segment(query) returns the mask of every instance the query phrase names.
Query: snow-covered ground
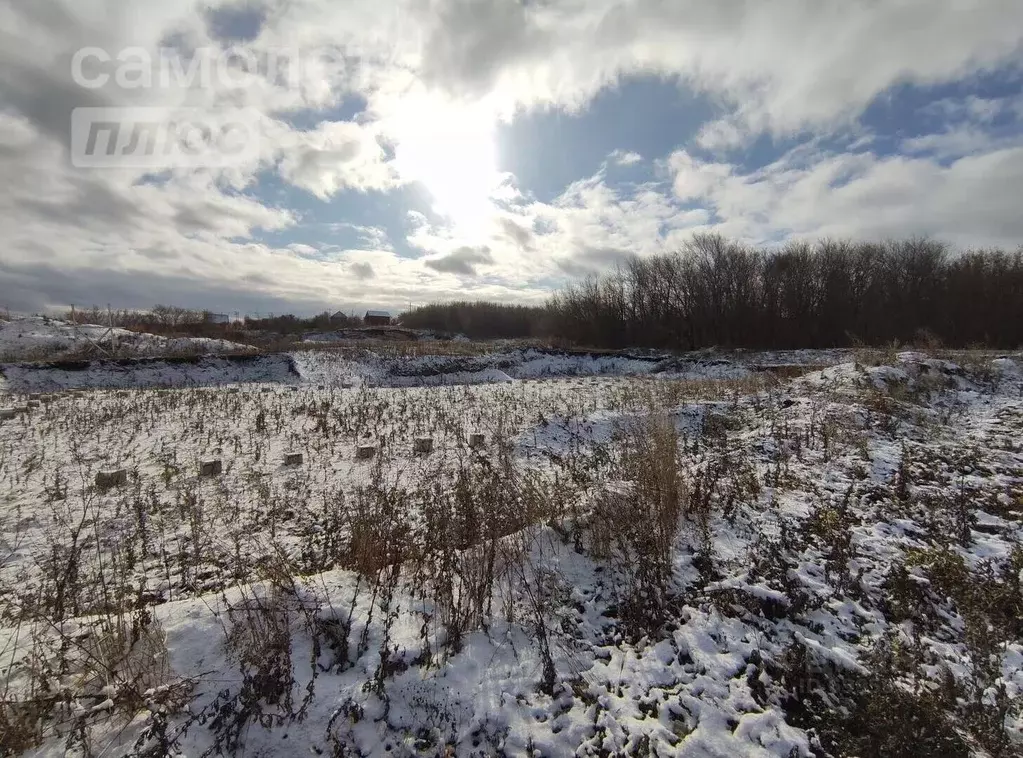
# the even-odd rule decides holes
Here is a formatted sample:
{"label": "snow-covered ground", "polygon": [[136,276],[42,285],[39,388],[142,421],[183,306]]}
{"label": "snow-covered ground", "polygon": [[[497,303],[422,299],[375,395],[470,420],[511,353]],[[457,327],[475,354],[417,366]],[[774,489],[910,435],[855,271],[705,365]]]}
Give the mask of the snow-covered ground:
{"label": "snow-covered ground", "polygon": [[26,363],[0,365],[0,406],[5,392],[31,393],[78,389],[141,389],[202,387],[265,382],[294,385],[300,381],[292,360],[285,354],[265,354],[267,355],[199,356],[183,357],[179,359],[95,360],[64,367]]}
{"label": "snow-covered ground", "polygon": [[43,364],[0,364],[0,387],[15,392],[37,392],[81,388],[124,388],[213,386],[257,382],[269,382],[330,387],[423,387],[505,383],[510,381],[586,377],[652,377],[669,380],[714,380],[747,378],[756,373],[781,368],[837,364],[849,356],[848,351],[783,351],[717,354],[701,353],[678,356],[659,355],[642,357],[620,355],[557,352],[529,348],[508,350],[474,356],[447,355],[389,356],[367,350],[340,352],[312,350],[256,356],[207,356],[169,360],[156,358],[137,361],[94,360],[63,369]]}
{"label": "snow-covered ground", "polygon": [[111,356],[119,358],[192,354],[231,353],[252,351],[249,346],[220,339],[192,338],[172,338],[97,325],[72,323],[42,316],[25,316],[6,320],[0,319],[0,361],[9,362]]}
{"label": "snow-covered ground", "polygon": [[[1008,754],[1023,747],[1023,375],[1021,357],[966,356],[954,362],[905,352],[876,367],[848,361],[784,381],[757,366],[826,365],[849,356],[803,352],[674,362],[514,353],[455,363],[436,358],[347,360],[330,353],[296,353],[282,374],[225,386],[96,390],[41,398],[9,396],[18,413],[0,423],[0,663],[10,682],[0,700],[0,726],[44,756],[88,748],[93,754],[398,755],[646,755],[743,756]],[[103,491],[93,486],[96,471],[125,470],[126,483]],[[7,378],[20,389],[41,387],[37,373]],[[200,463],[220,459],[221,475],[200,479]],[[415,455],[414,440],[432,438],[432,452]],[[359,445],[375,445],[373,459],[357,459]],[[663,566],[649,557],[659,544],[667,550]],[[286,453],[303,453],[301,465],[284,466]],[[676,521],[656,521],[676,501]]]}

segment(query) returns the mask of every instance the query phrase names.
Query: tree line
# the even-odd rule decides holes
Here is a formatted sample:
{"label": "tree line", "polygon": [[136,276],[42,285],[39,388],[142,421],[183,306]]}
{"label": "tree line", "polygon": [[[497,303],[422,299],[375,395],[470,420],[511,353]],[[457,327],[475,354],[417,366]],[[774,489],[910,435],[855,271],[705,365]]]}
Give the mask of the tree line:
{"label": "tree line", "polygon": [[460,334],[473,339],[514,338],[540,338],[551,336],[548,321],[549,313],[547,308],[504,304],[482,301],[461,301],[444,304],[429,304],[415,308],[401,315],[399,320],[402,327],[414,329],[432,330],[450,334]]}
{"label": "tree line", "polygon": [[676,252],[629,260],[610,273],[588,279],[558,292],[541,308],[468,302],[426,306],[402,315],[402,325],[462,333],[474,338],[501,337],[559,338],[581,345],[608,348],[640,347],[689,350],[711,346],[761,348],[814,348],[940,341],[951,348],[978,345],[1005,348],[1023,346],[1023,251],[984,250],[960,252],[934,240],[918,239],[872,243],[826,240],[815,243],[795,242],[777,249],[757,248],[713,234],[697,234]]}
{"label": "tree line", "polygon": [[217,320],[211,311],[185,308],[177,306],[157,305],[148,310],[89,308],[67,311],[63,316],[64,320],[85,324],[109,325],[136,331],[168,336],[212,337],[228,337],[241,332],[257,334],[266,333],[288,338],[312,331],[326,331],[363,326],[363,320],[358,316],[324,312],[305,318],[290,314],[270,315],[255,317],[249,316],[224,323]]}
{"label": "tree line", "polygon": [[[950,347],[987,346],[1012,349],[1023,345],[1023,249],[957,251],[936,240],[914,239],[876,243],[824,240],[816,243],[794,242],[779,248],[758,248],[714,234],[697,234],[675,252],[628,260],[612,271],[568,286],[539,307],[474,301],[424,305],[400,315],[400,326],[483,339],[493,338],[551,340],[590,347],[616,349],[634,347],[689,350],[712,346],[758,348],[814,348],[939,342]],[[307,319],[287,314],[218,325],[207,311],[159,305],[148,311],[94,309],[74,312],[76,320],[168,335],[227,336],[238,332],[292,339],[303,333],[361,326],[362,319],[325,312]]]}

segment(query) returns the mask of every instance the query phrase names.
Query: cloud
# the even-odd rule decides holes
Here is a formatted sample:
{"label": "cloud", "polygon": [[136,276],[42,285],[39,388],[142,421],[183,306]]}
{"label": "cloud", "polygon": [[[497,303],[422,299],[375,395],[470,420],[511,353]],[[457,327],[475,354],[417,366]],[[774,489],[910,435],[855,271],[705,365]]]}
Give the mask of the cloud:
{"label": "cloud", "polygon": [[634,253],[624,250],[612,248],[584,249],[567,258],[559,258],[555,261],[558,268],[566,274],[576,277],[598,274],[626,263],[630,259],[636,257]]}
{"label": "cloud", "polygon": [[372,249],[387,250],[391,250],[392,247],[387,230],[379,227],[355,224],[345,222],[337,224],[331,225],[334,230],[346,229],[350,230],[356,234],[362,243]]}
{"label": "cloud", "polygon": [[934,84],[1017,63],[1023,40],[1023,26],[1004,23],[1018,11],[1016,0],[994,0],[978,5],[941,0],[865,3],[782,1],[766,4],[750,0],[716,3],[699,0],[656,0],[535,3],[473,3],[451,0],[430,7],[440,9],[424,48],[430,81],[457,93],[473,95],[491,94],[495,99],[528,106],[549,103],[571,106],[585,103],[597,91],[628,76],[653,73],[679,78],[735,107],[733,119],[713,125],[701,137],[708,146],[734,142],[740,131],[789,134],[807,127],[830,127],[854,117],[880,94],[899,83]]}
{"label": "cloud", "polygon": [[296,255],[305,258],[312,258],[314,259],[320,255],[320,250],[310,245],[299,243],[292,243],[286,247]]}
{"label": "cloud", "polygon": [[675,154],[668,163],[680,174],[675,179],[675,190],[680,196],[705,206],[719,220],[707,228],[760,243],[791,236],[883,239],[916,235],[936,237],[960,246],[998,246],[1014,249],[1023,237],[1023,218],[1012,210],[1023,188],[1023,146],[1012,146],[961,157],[946,165],[933,156],[878,156],[868,153],[853,154],[797,149],[757,171],[743,171],[740,166],[701,162],[686,154]]}
{"label": "cloud", "polygon": [[944,160],[989,152],[1023,144],[1023,97],[985,98],[970,96],[965,98],[956,99],[946,98],[930,104],[921,109],[922,113],[939,118],[942,125],[941,130],[903,139],[900,144],[901,151],[910,154],[930,154]]}
{"label": "cloud", "polygon": [[554,263],[553,270],[564,273],[583,270],[592,271],[609,267],[620,261],[622,254],[648,255],[665,251],[664,238],[673,231],[690,228],[706,221],[706,211],[685,207],[683,203],[671,195],[670,187],[658,181],[627,187],[611,187],[601,171],[593,176],[574,183],[549,205],[537,203],[529,206],[529,212],[534,218],[534,225],[545,228],[547,232],[537,238],[537,249],[549,256]]}
{"label": "cloud", "polygon": [[610,154],[608,158],[611,163],[620,166],[627,166],[634,165],[643,161],[643,156],[637,152],[631,151],[615,150]]}
{"label": "cloud", "polygon": [[257,38],[270,10],[266,5],[256,2],[235,2],[207,8],[204,14],[210,36],[222,41],[234,43],[241,42],[249,42]]}
{"label": "cloud", "polygon": [[468,276],[475,276],[477,272],[477,266],[494,263],[489,247],[462,247],[448,254],[436,259],[426,260],[423,264],[439,272]]}
{"label": "cloud", "polygon": [[534,235],[531,229],[526,228],[511,218],[503,217],[497,221],[505,235],[519,247],[524,250],[532,250],[534,245]]}
{"label": "cloud", "polygon": [[352,263],[349,267],[350,272],[358,279],[361,281],[371,279],[375,276],[375,272],[371,264],[363,262],[361,263]]}
{"label": "cloud", "polygon": [[527,64],[533,55],[542,54],[552,42],[550,29],[545,29],[536,23],[536,14],[528,5],[516,2],[481,3],[474,0],[450,0],[434,5],[434,21],[423,50],[423,75],[426,82],[444,87],[456,82],[459,90],[480,96],[486,95],[505,67],[520,63]]}
{"label": "cloud", "polygon": [[715,120],[707,123],[702,126],[695,140],[697,146],[709,151],[719,151],[741,146],[752,136],[747,133],[735,117],[732,116]]}
{"label": "cloud", "polygon": [[945,98],[929,103],[920,109],[921,113],[939,118],[945,121],[960,121],[964,120],[982,124],[988,124],[1002,114],[1015,112],[1019,117],[1023,117],[1023,96],[999,98],[986,98],[970,95],[962,98]]}
{"label": "cloud", "polygon": [[[904,140],[900,143],[902,151],[909,154],[931,154],[940,158],[954,158],[989,151],[996,147],[998,140],[985,130],[963,125],[937,134],[929,134]],[[1019,137],[1013,137],[1013,141],[1019,141]]]}
{"label": "cloud", "polygon": [[279,166],[281,176],[290,183],[308,191],[324,201],[343,189],[352,189],[360,191],[389,189],[398,186],[399,182],[395,168],[385,160],[384,151],[371,131],[362,125],[352,122],[327,122],[319,125],[315,130],[291,134],[280,148],[284,156]]}
{"label": "cloud", "polygon": [[668,165],[674,176],[673,188],[676,197],[682,200],[688,200],[701,197],[706,194],[708,190],[730,176],[733,169],[729,164],[700,161],[696,160],[686,150],[678,150],[668,158]]}

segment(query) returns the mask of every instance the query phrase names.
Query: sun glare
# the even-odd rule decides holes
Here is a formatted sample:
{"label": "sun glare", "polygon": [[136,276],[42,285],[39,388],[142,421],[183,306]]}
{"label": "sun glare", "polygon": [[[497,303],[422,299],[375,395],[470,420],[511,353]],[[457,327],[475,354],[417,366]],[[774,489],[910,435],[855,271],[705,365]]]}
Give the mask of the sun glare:
{"label": "sun glare", "polygon": [[484,228],[494,213],[491,197],[502,181],[497,166],[497,149],[492,126],[469,119],[450,117],[432,119],[409,128],[396,147],[396,163],[401,174],[421,183],[429,193],[435,210],[449,219],[459,232],[470,233]]}

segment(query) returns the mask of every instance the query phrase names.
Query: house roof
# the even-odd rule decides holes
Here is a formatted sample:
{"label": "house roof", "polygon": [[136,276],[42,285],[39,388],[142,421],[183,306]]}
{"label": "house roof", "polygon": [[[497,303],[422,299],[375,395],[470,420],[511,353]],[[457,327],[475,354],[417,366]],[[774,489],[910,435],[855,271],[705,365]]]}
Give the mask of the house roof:
{"label": "house roof", "polygon": [[366,312],[366,317],[371,317],[390,318],[391,314],[389,312],[376,310],[371,310]]}

